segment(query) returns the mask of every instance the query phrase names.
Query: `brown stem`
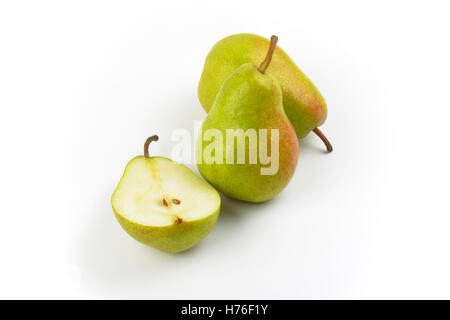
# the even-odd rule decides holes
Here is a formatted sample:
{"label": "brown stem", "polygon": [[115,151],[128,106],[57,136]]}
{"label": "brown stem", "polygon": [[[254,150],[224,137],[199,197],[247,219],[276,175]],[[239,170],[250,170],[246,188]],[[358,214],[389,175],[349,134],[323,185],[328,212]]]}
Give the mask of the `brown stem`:
{"label": "brown stem", "polygon": [[265,72],[269,65],[272,59],[273,53],[275,49],[277,44],[278,38],[276,35],[272,35],[271,37],[270,44],[267,54],[263,62],[260,64],[259,69],[260,72],[265,73]]}
{"label": "brown stem", "polygon": [[313,132],[322,140],[326,147],[328,152],[332,152],[333,150],[333,148],[331,144],[324,134],[318,128],[314,128],[316,129],[313,129]]}
{"label": "brown stem", "polygon": [[146,141],[144,145],[144,156],[147,158],[149,158],[149,151],[148,151],[150,143],[153,141],[158,141],[159,139],[160,138],[156,135],[152,135],[154,136],[150,136]]}

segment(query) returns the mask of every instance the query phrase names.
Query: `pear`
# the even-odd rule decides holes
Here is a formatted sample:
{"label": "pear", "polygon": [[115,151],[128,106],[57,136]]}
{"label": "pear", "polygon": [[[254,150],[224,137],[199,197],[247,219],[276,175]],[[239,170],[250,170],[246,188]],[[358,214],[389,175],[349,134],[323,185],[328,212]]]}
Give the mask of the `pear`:
{"label": "pear", "polygon": [[[318,128],[325,122],[327,115],[327,106],[323,97],[315,86],[282,49],[277,47],[273,55],[272,61],[267,71],[278,80],[282,89],[284,110],[294,127],[298,138],[303,138],[311,131],[315,132],[322,140],[326,146],[328,152],[332,152],[332,146],[325,136]],[[232,72],[245,63],[259,63],[264,57],[269,40],[263,37],[252,34],[236,34],[227,37],[216,43],[207,56],[204,67],[198,87],[198,96],[201,104],[206,112],[210,111],[216,96],[222,84]]]}
{"label": "pear", "polygon": [[[299,147],[294,128],[288,119],[283,108],[281,87],[275,77],[265,72],[270,63],[271,58],[276,45],[277,39],[273,36],[266,58],[259,67],[249,63],[244,64],[238,68],[224,81],[204,122],[197,141],[196,152],[198,168],[203,177],[221,192],[230,197],[249,202],[262,202],[273,198],[287,186],[295,171],[299,154]],[[270,166],[266,157],[270,154]],[[224,136],[226,140],[224,147]]]}
{"label": "pear", "polygon": [[149,137],[144,146],[144,155],[133,158],[127,165],[123,175],[111,199],[112,208],[118,221],[125,231],[135,239],[145,244],[165,252],[179,252],[189,249],[201,241],[213,228],[217,221],[220,209],[221,200],[217,191],[207,183],[195,175],[190,169],[183,165],[164,157],[154,156],[150,157],[148,152],[149,142],[159,140],[157,135]]}

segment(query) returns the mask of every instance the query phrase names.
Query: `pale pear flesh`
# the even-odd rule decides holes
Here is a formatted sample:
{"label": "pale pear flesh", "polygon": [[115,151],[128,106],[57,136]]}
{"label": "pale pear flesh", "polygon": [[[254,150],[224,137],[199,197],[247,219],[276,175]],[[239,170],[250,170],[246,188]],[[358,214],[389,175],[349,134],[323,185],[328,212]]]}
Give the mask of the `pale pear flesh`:
{"label": "pale pear flesh", "polygon": [[185,250],[200,242],[213,228],[217,220],[220,209],[220,197],[216,190],[207,183],[198,177],[188,167],[164,157],[149,157],[139,156],[129,162],[121,179],[111,199],[113,209],[119,222],[128,233],[137,240],[160,250],[170,252],[177,252]]}

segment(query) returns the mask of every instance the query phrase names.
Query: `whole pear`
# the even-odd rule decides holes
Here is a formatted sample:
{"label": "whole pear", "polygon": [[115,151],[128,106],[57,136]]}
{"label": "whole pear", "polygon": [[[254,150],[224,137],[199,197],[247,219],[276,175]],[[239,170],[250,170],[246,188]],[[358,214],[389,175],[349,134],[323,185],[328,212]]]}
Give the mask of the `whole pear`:
{"label": "whole pear", "polygon": [[[262,64],[258,67],[251,63],[244,64],[237,68],[223,83],[202,126],[201,133],[197,141],[197,158],[198,168],[203,177],[221,192],[230,197],[249,202],[262,202],[273,198],[285,188],[294,174],[297,164],[299,153],[299,147],[294,128],[287,117],[283,108],[283,98],[281,88],[275,77],[266,72],[274,49],[276,45],[276,38],[272,38],[268,53]],[[270,164],[262,155],[272,156]],[[229,143],[228,135],[232,138],[234,144]],[[267,146],[267,155],[263,149],[263,145]],[[240,153],[243,161],[237,160]],[[235,159],[234,163],[230,163],[229,159]],[[239,132],[234,139],[233,133]]]}
{"label": "whole pear", "polygon": [[[310,131],[314,131],[326,145],[328,151],[332,152],[332,145],[318,128],[325,122],[327,115],[327,106],[324,98],[312,82],[297,66],[294,61],[278,46],[274,52],[272,61],[267,71],[277,79],[282,89],[284,110],[287,116],[293,125],[299,139],[304,138]],[[207,56],[204,67],[198,87],[198,96],[201,104],[206,112],[210,111],[221,86],[231,73],[244,63],[258,64],[263,59],[270,41],[263,37],[252,34],[244,33],[229,36],[216,43]]]}
{"label": "whole pear", "polygon": [[138,241],[165,252],[179,252],[189,249],[201,241],[213,228],[218,218],[221,200],[217,191],[207,183],[197,176],[186,166],[164,157],[149,156],[148,150],[149,142],[159,140],[156,135],[147,139],[144,148],[144,155],[133,158],[127,165],[123,175],[111,199],[112,208],[119,223],[128,234]]}

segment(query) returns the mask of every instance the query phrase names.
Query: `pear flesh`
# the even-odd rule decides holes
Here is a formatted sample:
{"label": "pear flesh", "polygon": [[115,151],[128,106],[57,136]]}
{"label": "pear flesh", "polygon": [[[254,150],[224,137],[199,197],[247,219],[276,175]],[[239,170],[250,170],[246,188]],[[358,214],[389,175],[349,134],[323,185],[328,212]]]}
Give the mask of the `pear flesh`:
{"label": "pear flesh", "polygon": [[129,162],[121,179],[111,199],[112,206],[117,219],[126,232],[140,242],[166,252],[178,252],[186,250],[200,242],[213,228],[218,218],[221,200],[219,195],[215,189],[194,174],[190,169],[179,163],[163,157],[150,157],[138,156]]}

